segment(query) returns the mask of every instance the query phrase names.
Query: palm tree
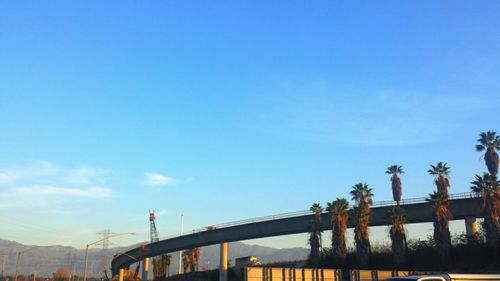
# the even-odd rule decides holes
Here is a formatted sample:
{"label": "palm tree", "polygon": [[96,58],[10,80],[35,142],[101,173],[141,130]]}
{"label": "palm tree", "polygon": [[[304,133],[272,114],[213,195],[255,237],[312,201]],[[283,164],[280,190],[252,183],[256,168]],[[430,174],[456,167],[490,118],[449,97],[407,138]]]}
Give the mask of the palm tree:
{"label": "palm tree", "polygon": [[402,167],[403,166],[393,165],[388,167],[386,173],[392,175],[391,177],[393,200],[397,202],[397,206],[399,206],[401,200],[402,190],[402,185],[401,180],[399,176],[400,174],[404,173]]}
{"label": "palm tree", "polygon": [[310,258],[309,256],[311,266],[316,267],[318,266],[320,253],[321,244],[322,222],[321,216],[323,209],[319,203],[314,203],[309,209],[314,213],[315,217],[314,219],[310,221],[309,228],[309,243],[311,247]]}
{"label": "palm tree", "polygon": [[369,238],[368,227],[370,216],[370,206],[372,203],[372,195],[373,197],[372,189],[365,183],[358,183],[352,187],[350,194],[352,195],[352,199],[355,201],[356,205],[353,210],[356,219],[355,234],[356,253],[358,261],[361,266],[367,266],[369,262],[369,258],[371,250]]}
{"label": "palm tree", "polygon": [[190,249],[187,252],[188,262],[190,270],[190,272],[194,272],[197,271],[197,270],[199,259],[201,255],[201,249],[198,247]]}
{"label": "palm tree", "polygon": [[347,224],[349,216],[348,212],[349,204],[347,200],[343,198],[337,198],[336,200],[327,203],[327,207],[326,209],[329,213],[330,221],[332,228],[332,248],[333,258],[336,265],[341,266],[344,264],[347,254],[345,234],[347,228]]}
{"label": "palm tree", "polygon": [[153,260],[153,270],[155,278],[160,278],[164,276],[164,272],[162,260],[160,257],[155,257]]}
{"label": "palm tree", "polygon": [[166,268],[166,274],[168,278],[170,275],[170,268],[172,257],[171,255],[163,255],[162,257],[164,261],[164,264]]}
{"label": "palm tree", "polygon": [[[316,219],[320,226],[322,223],[322,219],[323,207],[318,203],[314,203],[310,208],[311,211],[314,212],[315,216]],[[319,234],[319,241],[320,253],[322,250],[322,231],[320,231]]]}
{"label": "palm tree", "polygon": [[448,198],[448,194],[443,190],[439,191],[434,191],[431,195],[430,193],[427,201],[431,203],[434,208],[433,213],[433,218],[434,232],[433,237],[443,266],[448,263],[450,255],[451,241],[450,233],[449,228],[449,222],[452,218],[452,215],[448,208],[449,203]]}
{"label": "palm tree", "polygon": [[322,206],[318,203],[314,203],[310,208],[310,212],[311,210],[315,215],[316,219],[320,222],[322,221],[322,217],[321,217],[323,210]]}
{"label": "palm tree", "polygon": [[438,165],[429,165],[432,167],[427,172],[435,177],[435,184],[438,190],[438,192],[443,191],[446,195],[447,197],[449,186],[450,186],[449,179],[450,168],[446,166],[448,164],[446,163],[440,162],[436,164]]}
{"label": "palm tree", "polygon": [[472,182],[471,190],[482,196],[484,217],[484,224],[486,232],[486,242],[489,248],[495,251],[499,248],[499,238],[500,224],[499,220],[500,212],[500,183],[495,176],[485,173],[484,173],[482,177],[478,175],[475,176],[475,181]]}
{"label": "palm tree", "polygon": [[187,273],[189,268],[190,268],[190,256],[189,258],[190,253],[189,252],[191,251],[186,250],[184,251],[183,252],[182,260],[183,268],[183,273],[185,274]]}
{"label": "palm tree", "polygon": [[390,232],[390,236],[392,243],[393,263],[398,267],[402,266],[405,262],[406,254],[406,239],[405,230],[406,216],[404,210],[400,206],[396,206],[390,209],[389,209],[387,214],[389,218],[391,223]]}
{"label": "palm tree", "polygon": [[191,261],[194,266],[193,266],[196,271],[198,271],[198,265],[201,255],[201,248],[197,247],[193,249],[192,250],[192,261]]}
{"label": "palm tree", "polygon": [[480,138],[477,141],[480,143],[476,145],[476,151],[481,151],[486,150],[484,157],[485,163],[487,167],[490,174],[496,176],[498,172],[499,162],[499,157],[495,150],[500,150],[500,136],[496,136],[496,132],[492,131],[484,132],[479,134]]}

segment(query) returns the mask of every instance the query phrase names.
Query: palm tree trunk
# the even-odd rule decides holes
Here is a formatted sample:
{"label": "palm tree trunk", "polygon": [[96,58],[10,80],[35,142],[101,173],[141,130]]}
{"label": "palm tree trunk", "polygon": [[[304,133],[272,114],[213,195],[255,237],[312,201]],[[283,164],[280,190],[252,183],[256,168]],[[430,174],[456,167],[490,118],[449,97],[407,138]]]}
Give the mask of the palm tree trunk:
{"label": "palm tree trunk", "polygon": [[370,244],[369,240],[365,238],[362,238],[356,241],[356,256],[360,266],[365,267],[369,265],[370,248]]}
{"label": "palm tree trunk", "polygon": [[335,221],[334,226],[332,230],[332,245],[333,257],[334,261],[337,266],[343,266],[344,263],[347,255],[347,252],[345,236],[345,227],[341,224],[345,224],[345,222],[339,221],[343,218],[338,218],[336,222]]}
{"label": "palm tree trunk", "polygon": [[392,249],[393,257],[393,261],[396,267],[400,267],[405,264],[406,250],[406,244],[405,246],[406,237],[404,233],[397,232],[391,231]]}
{"label": "palm tree trunk", "polygon": [[484,157],[488,170],[491,175],[496,176],[498,172],[499,162],[499,157],[494,148],[495,147],[489,146],[491,147],[488,147]]}
{"label": "palm tree trunk", "polygon": [[449,264],[450,256],[450,251],[451,237],[449,229],[447,226],[449,222],[439,221],[434,221],[434,238],[440,259],[441,267],[445,267]]}
{"label": "palm tree trunk", "polygon": [[310,258],[310,265],[313,267],[317,267],[319,262],[319,237],[317,233],[312,233],[310,237],[310,242],[311,250],[309,260]]}
{"label": "palm tree trunk", "polygon": [[489,248],[495,251],[498,249],[499,245],[499,239],[500,223],[498,220],[498,218],[494,218],[494,214],[492,214],[492,209],[491,202],[487,208],[485,208],[485,218],[486,238],[486,242]]}
{"label": "palm tree trunk", "polygon": [[393,200],[396,201],[398,206],[399,206],[399,202],[401,201],[401,196],[402,190],[401,192],[402,187],[401,186],[401,182],[400,178],[396,175],[391,179],[392,183],[392,188],[393,196]]}
{"label": "palm tree trunk", "polygon": [[362,223],[358,223],[358,224],[355,229],[355,234],[356,254],[357,260],[360,266],[368,266],[369,262],[370,250],[370,243],[367,234],[367,226]]}

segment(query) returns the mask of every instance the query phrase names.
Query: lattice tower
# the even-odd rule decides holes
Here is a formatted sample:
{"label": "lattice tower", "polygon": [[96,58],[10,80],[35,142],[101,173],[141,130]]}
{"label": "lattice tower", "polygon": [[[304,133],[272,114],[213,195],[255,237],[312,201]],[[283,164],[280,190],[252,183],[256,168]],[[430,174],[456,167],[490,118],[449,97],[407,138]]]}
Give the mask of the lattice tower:
{"label": "lattice tower", "polygon": [[109,237],[112,232],[108,229],[107,229],[100,233],[96,233],[99,235],[103,235],[102,245],[101,258],[101,266],[100,271],[103,275],[101,276],[105,277],[107,272],[108,266],[110,264],[108,258],[109,241]]}

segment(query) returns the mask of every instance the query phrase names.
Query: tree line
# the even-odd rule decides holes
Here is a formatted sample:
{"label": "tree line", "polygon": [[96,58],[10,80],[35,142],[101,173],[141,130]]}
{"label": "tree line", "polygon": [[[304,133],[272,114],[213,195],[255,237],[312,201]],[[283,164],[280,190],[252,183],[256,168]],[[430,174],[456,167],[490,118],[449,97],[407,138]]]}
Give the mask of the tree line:
{"label": "tree line", "polygon": [[[314,218],[309,222],[309,241],[310,247],[309,264],[314,267],[318,266],[322,249],[322,215],[324,211],[328,212],[332,232],[331,247],[331,256],[334,266],[343,267],[347,258],[346,236],[347,224],[350,217],[354,219],[355,224],[354,231],[355,255],[358,266],[365,267],[370,263],[371,248],[368,229],[370,219],[373,194],[372,190],[367,183],[357,183],[351,187],[350,195],[354,203],[353,208],[349,208],[349,201],[343,197],[327,203],[325,211],[319,203],[313,203],[310,209],[314,214]],[[488,255],[493,259],[498,259],[500,255],[499,241],[500,221],[500,183],[497,178],[499,159],[497,152],[500,148],[500,138],[494,131],[480,132],[475,149],[479,152],[485,151],[484,160],[488,171],[474,177],[470,189],[482,198],[482,209],[484,220],[482,226],[485,236]],[[450,260],[451,238],[448,222],[454,218],[449,209],[449,199],[448,190],[450,186],[450,169],[445,162],[440,162],[434,165],[430,165],[429,174],[434,177],[434,184],[436,188],[426,199],[432,206],[433,224],[434,229],[432,237],[434,246],[442,265],[448,264]],[[401,176],[404,172],[401,165],[390,165],[384,173],[391,175],[390,179],[393,197],[396,205],[388,210],[387,215],[389,226],[389,236],[391,240],[391,245],[393,264],[397,267],[405,264],[408,248],[405,229],[406,217],[404,210],[400,205],[402,194],[402,183]],[[477,242],[479,237],[475,236],[471,238]]]}

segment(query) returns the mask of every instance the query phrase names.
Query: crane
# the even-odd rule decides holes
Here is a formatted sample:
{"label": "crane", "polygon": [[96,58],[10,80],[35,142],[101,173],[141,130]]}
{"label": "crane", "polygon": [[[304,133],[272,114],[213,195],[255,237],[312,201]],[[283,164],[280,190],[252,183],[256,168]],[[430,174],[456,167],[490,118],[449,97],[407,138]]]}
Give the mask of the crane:
{"label": "crane", "polygon": [[[153,258],[153,269],[154,277],[155,279],[160,278],[164,278],[166,275],[166,271],[169,264],[166,264],[165,260],[167,259],[167,255],[160,256],[162,257],[157,256]],[[151,243],[158,242],[159,240],[159,236],[155,223],[155,218],[154,209],[153,211],[149,211],[150,231],[150,233]]]}

